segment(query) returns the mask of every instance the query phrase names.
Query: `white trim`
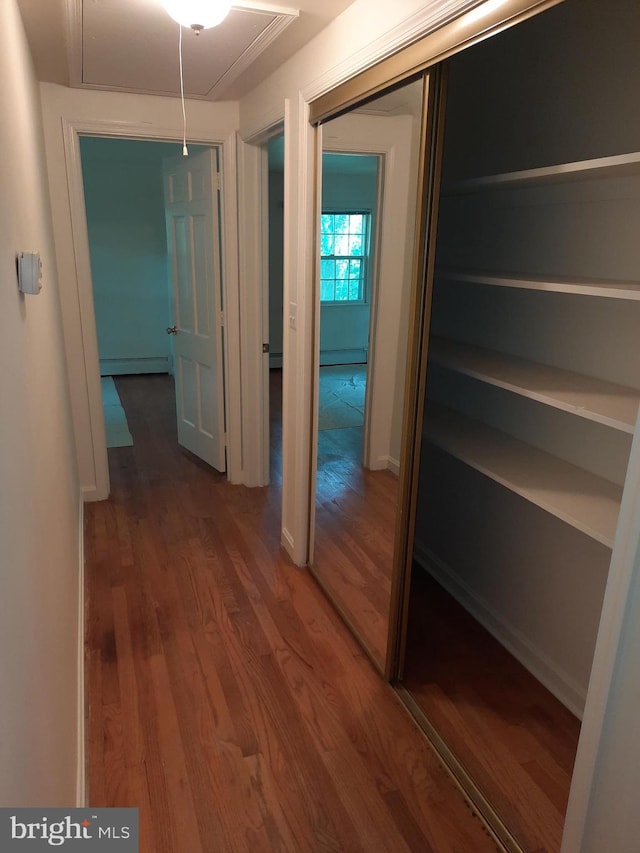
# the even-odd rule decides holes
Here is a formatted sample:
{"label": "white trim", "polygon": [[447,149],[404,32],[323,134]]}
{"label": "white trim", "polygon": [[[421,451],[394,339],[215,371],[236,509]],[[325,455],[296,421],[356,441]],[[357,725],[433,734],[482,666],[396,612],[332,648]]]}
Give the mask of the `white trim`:
{"label": "white trim", "polygon": [[71,87],[79,87],[82,82],[82,69],[83,65],[82,42],[82,0],[65,0],[65,15],[64,13],[67,57],[69,70],[69,82]]}
{"label": "white trim", "polygon": [[100,371],[102,376],[113,375],[120,375],[146,373],[169,373],[169,360],[168,356],[157,356],[159,357],[136,358],[99,359]]}
{"label": "white trim", "polygon": [[81,326],[84,367],[83,375],[87,390],[87,397],[91,427],[91,440],[95,486],[90,500],[101,500],[109,497],[110,485],[103,407],[100,380],[100,371],[88,234],[78,128],[76,124],[62,118],[62,129],[70,212],[74,259],[76,275],[77,297]]}
{"label": "white trim", "polygon": [[327,93],[340,84],[430,33],[476,6],[480,5],[485,0],[432,0],[369,44],[350,55],[341,62],[307,84],[302,90],[302,94],[307,102]]}
{"label": "white trim", "polygon": [[344,365],[355,364],[366,364],[368,351],[366,347],[334,350],[320,350],[319,357],[319,362],[320,366]]}
{"label": "white trim", "polygon": [[292,553],[294,549],[294,542],[293,538],[291,534],[287,529],[283,527],[281,533],[281,541],[288,553]]}
{"label": "white trim", "polygon": [[242,416],[241,333],[241,309],[239,295],[239,268],[237,162],[236,155],[237,133],[233,132],[219,145],[222,162],[221,175],[221,248],[223,265],[222,288],[225,319],[224,334],[225,388],[226,432],[228,437],[227,450],[227,475],[230,482],[236,484],[244,483],[242,436]]}
{"label": "white trim", "polygon": [[389,456],[386,461],[387,461],[387,469],[397,476],[399,476],[400,470],[400,461],[393,457]]}
{"label": "white trim", "polygon": [[278,14],[216,82],[205,95],[206,99],[215,100],[217,96],[225,91],[296,19],[299,14],[296,9],[297,14]]}
{"label": "white trim", "polygon": [[239,230],[242,244],[255,250],[243,252],[239,270],[240,297],[243,308],[242,336],[243,384],[243,458],[246,486],[263,486],[269,483],[268,424],[268,384],[265,386],[264,365],[269,355],[262,352],[264,299],[263,278],[269,267],[264,263],[263,249],[268,220],[267,200],[265,193],[264,151],[260,147],[239,140],[238,149],[239,215]]}
{"label": "white trim", "polygon": [[244,141],[250,144],[260,144],[266,141],[272,136],[284,132],[285,110],[284,101],[283,103],[265,113],[257,120],[252,124],[246,128],[240,130],[241,136]]}
{"label": "white trim", "polygon": [[637,583],[640,576],[640,446],[640,415],[639,411],[632,445],[618,523],[604,598],[597,640],[572,781],[561,849],[561,853],[580,853],[584,848],[589,811],[593,808],[592,797],[597,764],[601,750],[606,748],[603,736],[614,673],[618,656],[621,652],[624,621],[627,616],[627,602],[632,584]]}
{"label": "white trim", "polygon": [[[71,233],[76,272],[75,285],[80,317],[85,380],[87,391],[94,469],[95,484],[83,487],[84,500],[102,500],[109,496],[109,474],[101,390],[97,337],[79,141],[81,135],[145,139],[163,142],[181,141],[180,133],[175,130],[157,128],[141,123],[87,119],[76,120],[62,117],[62,129],[71,220]],[[222,139],[204,133],[190,139],[195,144],[204,144],[219,148],[223,159],[222,177],[224,189],[222,196],[223,215],[221,224],[222,232],[223,290],[226,310],[225,347],[227,432],[232,438],[228,451],[228,479],[234,483],[242,482],[241,411],[240,388],[240,336],[238,286],[237,191],[236,188],[235,133]]]}
{"label": "white trim", "polygon": [[516,628],[500,614],[495,611],[478,594],[456,575],[455,571],[416,536],[414,543],[414,559],[443,587],[542,684],[564,705],[578,718],[582,717],[586,693],[585,689],[563,670],[541,650],[534,645]]}
{"label": "white trim", "polygon": [[81,492],[82,498],[84,502],[93,502],[105,499],[98,495],[97,487],[93,486],[81,486]]}
{"label": "white trim", "polygon": [[264,12],[273,14],[286,15],[295,17],[299,17],[300,13],[300,9],[292,7],[277,5],[271,3],[259,2],[259,0],[239,0],[241,1],[232,3],[232,8],[238,10],[242,10]]}
{"label": "white trim", "polygon": [[79,567],[78,580],[78,655],[77,665],[78,669],[77,682],[77,765],[76,788],[76,807],[85,807],[87,794],[86,785],[86,751],[85,700],[85,567],[84,544],[84,502],[80,499],[79,504],[78,536]]}

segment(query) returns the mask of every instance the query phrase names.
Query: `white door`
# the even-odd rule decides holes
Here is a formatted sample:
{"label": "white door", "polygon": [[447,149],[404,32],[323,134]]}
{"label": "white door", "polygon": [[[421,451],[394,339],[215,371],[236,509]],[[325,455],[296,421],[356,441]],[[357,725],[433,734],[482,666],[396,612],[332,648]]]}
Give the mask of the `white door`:
{"label": "white door", "polygon": [[178,436],[179,443],[219,471],[225,471],[225,431],[223,361],[219,202],[219,177],[216,166],[217,153],[208,149],[192,156],[167,159],[164,164],[165,213],[169,259],[173,291],[173,327],[166,330],[174,336],[174,366]]}

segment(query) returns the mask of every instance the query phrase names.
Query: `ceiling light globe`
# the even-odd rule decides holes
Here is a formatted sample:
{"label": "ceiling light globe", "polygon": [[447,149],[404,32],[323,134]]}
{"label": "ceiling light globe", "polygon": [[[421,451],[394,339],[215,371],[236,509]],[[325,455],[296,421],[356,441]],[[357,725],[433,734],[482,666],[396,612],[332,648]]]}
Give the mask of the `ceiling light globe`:
{"label": "ceiling light globe", "polygon": [[225,19],[231,8],[231,0],[163,0],[163,4],[167,12],[173,19],[184,27],[191,28],[198,32],[203,29],[207,29],[218,25]]}

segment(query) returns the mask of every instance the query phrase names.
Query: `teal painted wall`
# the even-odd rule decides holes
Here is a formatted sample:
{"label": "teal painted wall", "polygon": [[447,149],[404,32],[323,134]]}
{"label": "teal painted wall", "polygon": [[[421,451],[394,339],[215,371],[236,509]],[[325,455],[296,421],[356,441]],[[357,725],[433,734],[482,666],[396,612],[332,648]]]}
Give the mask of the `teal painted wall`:
{"label": "teal painted wall", "polygon": [[177,144],[84,137],[80,140],[100,362],[102,373],[161,372],[167,370],[171,343],[166,331],[171,315],[163,196],[162,159],[179,153]]}

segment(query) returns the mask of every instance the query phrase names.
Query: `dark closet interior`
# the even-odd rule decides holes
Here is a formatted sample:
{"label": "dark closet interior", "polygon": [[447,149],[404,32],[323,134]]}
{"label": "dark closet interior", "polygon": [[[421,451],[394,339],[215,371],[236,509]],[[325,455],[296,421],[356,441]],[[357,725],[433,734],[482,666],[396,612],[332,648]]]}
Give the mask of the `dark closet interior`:
{"label": "dark closet interior", "polygon": [[640,119],[635,81],[640,80],[640,16],[634,0],[569,0],[452,58],[448,63],[447,100],[434,284],[406,656],[403,686],[498,814],[514,844],[527,851],[559,851],[572,770],[640,394]]}

